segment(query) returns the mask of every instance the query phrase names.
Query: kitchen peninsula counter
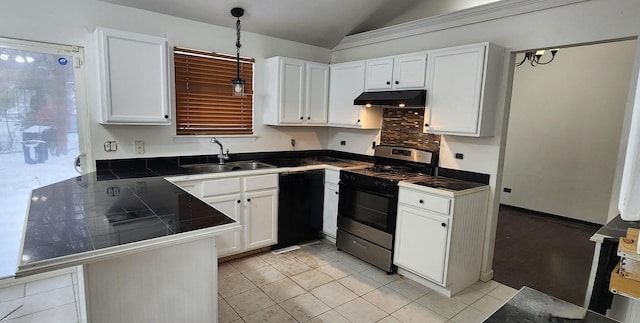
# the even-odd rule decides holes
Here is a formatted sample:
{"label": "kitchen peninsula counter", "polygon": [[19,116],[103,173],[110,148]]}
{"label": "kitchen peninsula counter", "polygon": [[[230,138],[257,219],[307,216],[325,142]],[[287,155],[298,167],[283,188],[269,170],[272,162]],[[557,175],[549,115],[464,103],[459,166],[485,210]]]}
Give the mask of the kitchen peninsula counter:
{"label": "kitchen peninsula counter", "polygon": [[217,235],[241,229],[241,225],[221,212],[161,177],[98,180],[96,172],[81,176],[33,190],[25,226],[16,276],[20,277],[75,266],[77,271],[81,304],[81,320],[92,322],[122,322],[143,321],[166,322],[215,322],[217,318],[217,254],[214,241]]}
{"label": "kitchen peninsula counter", "polygon": [[215,235],[240,229],[240,225],[219,211],[160,177],[109,180],[99,181],[94,172],[33,190],[26,222],[17,277],[62,268],[151,248]]}

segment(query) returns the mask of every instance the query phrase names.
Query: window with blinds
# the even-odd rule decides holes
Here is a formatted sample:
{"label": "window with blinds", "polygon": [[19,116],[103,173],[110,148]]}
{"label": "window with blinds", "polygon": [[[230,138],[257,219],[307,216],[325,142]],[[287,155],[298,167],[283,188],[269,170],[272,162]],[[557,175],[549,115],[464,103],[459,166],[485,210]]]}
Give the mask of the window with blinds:
{"label": "window with blinds", "polygon": [[244,97],[233,96],[231,83],[231,79],[236,78],[236,60],[235,56],[174,47],[175,84],[176,100],[176,126],[178,135],[236,135],[253,134],[253,71],[254,59],[240,57],[240,76],[246,81]]}

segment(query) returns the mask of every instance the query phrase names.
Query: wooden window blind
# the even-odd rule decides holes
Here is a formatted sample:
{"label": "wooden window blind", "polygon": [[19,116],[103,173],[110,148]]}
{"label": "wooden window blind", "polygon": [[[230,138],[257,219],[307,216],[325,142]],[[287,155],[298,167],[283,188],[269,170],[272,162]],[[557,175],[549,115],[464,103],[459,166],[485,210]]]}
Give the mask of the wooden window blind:
{"label": "wooden window blind", "polygon": [[245,96],[233,96],[232,92],[231,79],[236,77],[236,56],[174,47],[175,84],[176,100],[176,126],[178,135],[232,135],[253,134],[253,74],[254,58],[240,58],[240,75],[246,81],[245,88]]}

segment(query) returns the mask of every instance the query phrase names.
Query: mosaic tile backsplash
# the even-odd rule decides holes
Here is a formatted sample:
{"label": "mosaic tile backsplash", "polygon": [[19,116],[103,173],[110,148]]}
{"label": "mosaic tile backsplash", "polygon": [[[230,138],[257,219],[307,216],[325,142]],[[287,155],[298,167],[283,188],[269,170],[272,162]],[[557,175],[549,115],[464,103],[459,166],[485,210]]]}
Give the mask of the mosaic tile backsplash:
{"label": "mosaic tile backsplash", "polygon": [[381,135],[381,144],[386,145],[402,146],[433,151],[439,151],[441,135],[427,134],[422,132],[422,124],[424,121],[424,108],[384,108]]}

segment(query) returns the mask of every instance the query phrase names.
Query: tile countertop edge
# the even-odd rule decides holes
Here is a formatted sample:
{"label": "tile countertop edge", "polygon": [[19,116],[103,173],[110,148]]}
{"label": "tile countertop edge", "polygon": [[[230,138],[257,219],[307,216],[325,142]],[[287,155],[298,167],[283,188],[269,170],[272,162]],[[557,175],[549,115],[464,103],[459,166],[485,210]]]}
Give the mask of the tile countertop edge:
{"label": "tile countertop edge", "polygon": [[399,187],[403,187],[421,191],[437,195],[454,198],[453,197],[465,195],[485,191],[490,189],[490,185],[485,185],[458,191],[450,190],[439,188],[434,188],[426,186],[400,181],[398,185]]}
{"label": "tile countertop edge", "polygon": [[151,239],[138,241],[112,247],[59,257],[31,263],[19,266],[15,276],[17,278],[64,268],[74,266],[105,260],[117,258],[122,256],[151,250],[173,245],[214,237],[229,232],[237,231],[243,228],[238,222],[227,224],[160,237]]}
{"label": "tile countertop edge", "polygon": [[292,167],[284,167],[270,168],[255,170],[234,171],[211,173],[180,175],[171,175],[161,176],[169,182],[195,180],[218,179],[232,177],[253,176],[257,175],[274,174],[293,172],[302,172],[312,170],[326,169],[341,170],[347,170],[351,169],[364,168],[368,166],[367,164],[354,166],[342,167],[325,164],[319,164],[315,165],[311,165]]}

